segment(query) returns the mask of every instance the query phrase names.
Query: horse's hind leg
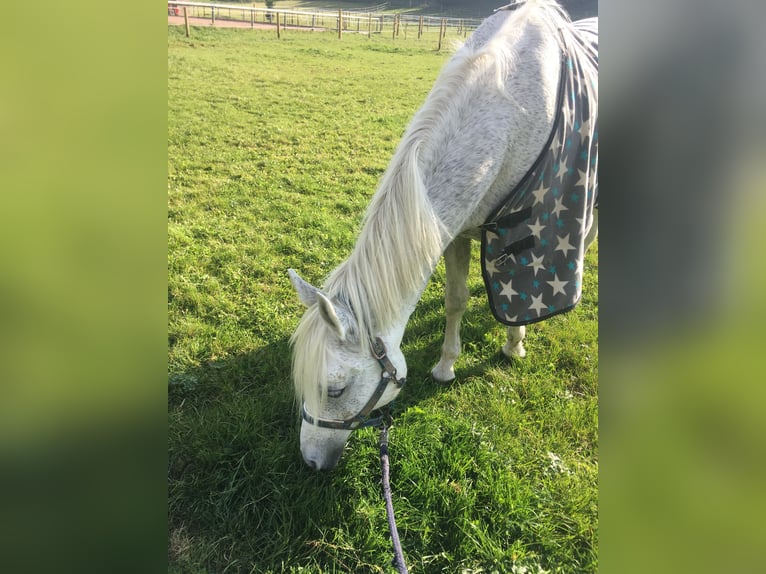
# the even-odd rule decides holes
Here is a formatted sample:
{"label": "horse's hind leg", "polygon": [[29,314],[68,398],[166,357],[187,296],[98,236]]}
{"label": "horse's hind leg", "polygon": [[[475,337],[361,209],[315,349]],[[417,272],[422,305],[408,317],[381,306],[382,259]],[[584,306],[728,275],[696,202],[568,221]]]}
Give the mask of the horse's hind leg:
{"label": "horse's hind leg", "polygon": [[597,236],[598,232],[598,208],[594,208],[592,213],[592,217],[593,217],[591,226],[587,233],[584,244],[586,252],[589,246],[590,246]]}
{"label": "horse's hind leg", "polygon": [[523,346],[523,342],[526,332],[526,326],[509,326],[507,329],[507,338],[506,342],[502,348],[502,351],[506,356],[511,357],[516,356],[523,357],[527,354]]}
{"label": "horse's hind leg", "polygon": [[461,351],[460,323],[467,305],[469,293],[466,283],[469,269],[471,246],[469,238],[459,236],[448,246],[444,253],[446,277],[445,298],[446,323],[445,334],[440,361],[431,371],[432,375],[436,380],[444,382],[455,379],[454,364]]}

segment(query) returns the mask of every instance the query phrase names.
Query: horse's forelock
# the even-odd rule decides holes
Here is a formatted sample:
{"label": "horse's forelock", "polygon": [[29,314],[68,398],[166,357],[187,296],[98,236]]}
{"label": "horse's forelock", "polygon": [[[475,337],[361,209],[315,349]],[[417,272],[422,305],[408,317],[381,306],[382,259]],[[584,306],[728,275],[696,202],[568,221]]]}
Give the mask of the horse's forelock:
{"label": "horse's forelock", "polygon": [[326,368],[326,342],[330,332],[319,312],[318,307],[315,305],[306,310],[290,340],[293,349],[292,358],[292,372],[296,398],[298,409],[304,402],[309,410],[315,413],[319,411],[326,397],[326,390],[327,386],[325,378]]}

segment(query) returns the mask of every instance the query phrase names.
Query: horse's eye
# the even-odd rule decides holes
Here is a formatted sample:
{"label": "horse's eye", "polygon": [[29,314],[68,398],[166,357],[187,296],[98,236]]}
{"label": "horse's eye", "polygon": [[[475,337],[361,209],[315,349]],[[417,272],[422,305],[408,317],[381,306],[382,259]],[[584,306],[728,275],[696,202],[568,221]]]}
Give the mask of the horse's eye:
{"label": "horse's eye", "polygon": [[337,398],[341,396],[345,390],[345,387],[341,388],[328,388],[327,391],[327,396],[331,398]]}

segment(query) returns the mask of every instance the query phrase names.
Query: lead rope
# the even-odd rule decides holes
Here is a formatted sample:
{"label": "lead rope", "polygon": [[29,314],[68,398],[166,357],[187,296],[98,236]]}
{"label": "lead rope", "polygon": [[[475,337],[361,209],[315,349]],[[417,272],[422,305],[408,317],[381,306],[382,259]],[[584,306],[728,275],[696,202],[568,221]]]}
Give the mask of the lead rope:
{"label": "lead rope", "polygon": [[404,558],[395,520],[392,499],[392,494],[389,477],[388,436],[388,431],[390,419],[390,414],[385,421],[381,424],[380,443],[380,457],[382,468],[382,483],[389,529],[394,550],[394,558],[392,564],[398,570],[399,574],[408,574],[408,570]]}

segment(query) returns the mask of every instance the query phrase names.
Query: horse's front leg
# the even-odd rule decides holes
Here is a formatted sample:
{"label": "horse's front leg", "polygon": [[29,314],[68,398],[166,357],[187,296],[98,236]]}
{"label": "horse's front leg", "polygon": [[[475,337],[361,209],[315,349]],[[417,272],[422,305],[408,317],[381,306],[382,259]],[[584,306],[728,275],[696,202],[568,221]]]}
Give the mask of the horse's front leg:
{"label": "horse's front leg", "polygon": [[461,351],[460,328],[460,323],[467,305],[469,294],[467,286],[471,249],[470,238],[459,236],[448,246],[444,254],[446,276],[445,299],[446,323],[445,334],[440,361],[432,370],[432,375],[436,380],[444,382],[455,379],[454,364]]}

